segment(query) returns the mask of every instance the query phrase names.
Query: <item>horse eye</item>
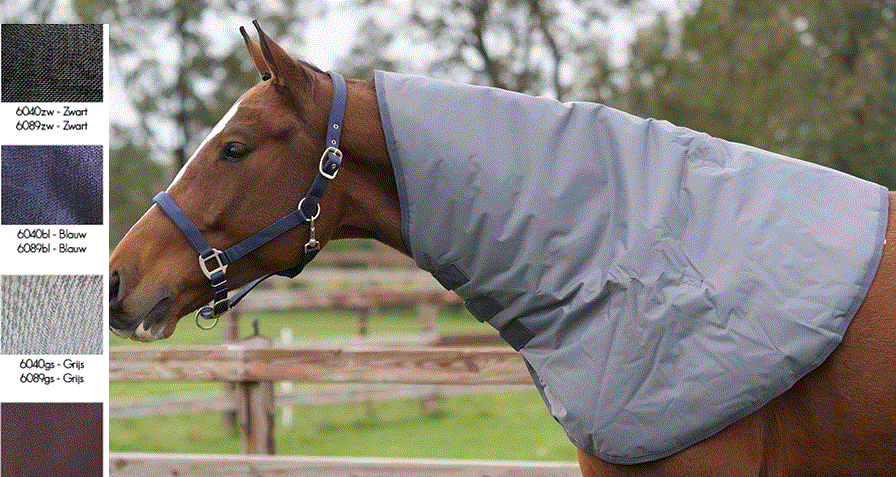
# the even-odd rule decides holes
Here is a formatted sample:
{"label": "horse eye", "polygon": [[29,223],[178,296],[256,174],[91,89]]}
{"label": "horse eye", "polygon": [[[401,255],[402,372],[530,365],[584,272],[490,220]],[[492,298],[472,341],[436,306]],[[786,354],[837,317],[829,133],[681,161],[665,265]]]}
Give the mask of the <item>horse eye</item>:
{"label": "horse eye", "polygon": [[229,161],[234,162],[242,160],[249,152],[248,147],[243,144],[239,143],[229,143],[223,148],[221,155],[221,159]]}

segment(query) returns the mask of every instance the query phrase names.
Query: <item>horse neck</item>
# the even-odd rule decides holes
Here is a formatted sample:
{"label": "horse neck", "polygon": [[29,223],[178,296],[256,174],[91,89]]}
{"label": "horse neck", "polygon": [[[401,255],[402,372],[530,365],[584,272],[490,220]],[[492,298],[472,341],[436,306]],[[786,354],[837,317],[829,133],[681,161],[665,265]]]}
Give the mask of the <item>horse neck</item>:
{"label": "horse neck", "polygon": [[332,239],[351,238],[374,238],[408,255],[401,236],[401,213],[394,173],[384,137],[374,82],[352,81],[348,82],[348,92],[342,142],[345,159],[339,173],[340,189],[343,198],[340,217],[332,235]]}

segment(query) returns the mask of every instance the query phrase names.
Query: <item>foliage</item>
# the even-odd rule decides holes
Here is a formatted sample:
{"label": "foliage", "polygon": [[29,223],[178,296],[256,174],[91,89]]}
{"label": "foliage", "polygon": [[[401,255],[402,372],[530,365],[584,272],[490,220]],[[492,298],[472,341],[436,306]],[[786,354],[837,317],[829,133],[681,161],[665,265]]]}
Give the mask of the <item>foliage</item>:
{"label": "foliage", "polygon": [[600,0],[550,2],[538,0],[440,0],[433,2],[374,2],[370,0],[358,0],[362,11],[366,10],[362,38],[343,62],[361,77],[367,77],[374,68],[389,68],[470,83],[488,85],[535,95],[547,95],[561,100],[578,94],[579,71],[592,56],[604,56],[611,33],[607,28],[611,16],[627,11],[634,13],[653,9],[652,1]]}
{"label": "foliage", "polygon": [[[110,229],[110,239],[116,244],[128,229],[123,228],[123,224],[132,224],[145,212],[147,200],[164,187],[163,180],[166,175],[164,167],[155,161],[147,160],[151,153],[148,149],[138,147],[133,141],[126,141],[113,150],[109,166],[110,174],[110,204],[115,204],[110,209],[111,222],[122,225],[122,227]],[[117,130],[118,126],[113,125],[113,130]]]}
{"label": "foliage", "polygon": [[845,2],[823,2],[799,0],[741,2],[729,0],[707,0],[678,27],[661,19],[641,32],[632,49],[633,59],[627,72],[627,90],[619,105],[637,114],[656,117],[703,132],[829,166],[896,189],[896,173],[894,169],[896,121],[896,27],[893,1]]}

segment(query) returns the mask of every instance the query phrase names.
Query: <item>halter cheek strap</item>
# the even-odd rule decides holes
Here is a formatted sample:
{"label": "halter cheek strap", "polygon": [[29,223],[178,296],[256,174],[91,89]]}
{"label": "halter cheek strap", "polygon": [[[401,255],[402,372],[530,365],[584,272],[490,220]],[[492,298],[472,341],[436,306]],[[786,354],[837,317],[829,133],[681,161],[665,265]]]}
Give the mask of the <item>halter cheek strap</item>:
{"label": "halter cheek strap", "polygon": [[[336,175],[343,156],[339,144],[347,96],[345,79],[336,72],[328,72],[332,80],[334,91],[327,132],[326,147],[319,164],[318,173],[304,198],[300,201],[296,210],[255,234],[223,251],[213,248],[183,211],[166,192],[160,192],[153,199],[178,227],[198,253],[200,269],[210,281],[213,292],[213,301],[196,313],[197,326],[206,330],[215,327],[218,317],[235,305],[260,282],[276,274],[292,278],[301,272],[320,250],[320,243],[316,240],[314,223],[320,212],[319,202],[328,184]],[[309,240],[305,245],[302,260],[294,267],[262,276],[248,284],[229,297],[225,274],[228,265],[295,227],[308,222],[310,233]],[[215,321],[209,326],[201,326],[199,317]]]}

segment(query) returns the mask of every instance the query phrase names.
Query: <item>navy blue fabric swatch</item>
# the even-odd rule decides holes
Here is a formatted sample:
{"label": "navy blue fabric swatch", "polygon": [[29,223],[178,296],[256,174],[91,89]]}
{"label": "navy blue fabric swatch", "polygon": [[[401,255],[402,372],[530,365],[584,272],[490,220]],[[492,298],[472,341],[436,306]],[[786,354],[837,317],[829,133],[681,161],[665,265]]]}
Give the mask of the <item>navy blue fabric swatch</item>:
{"label": "navy blue fabric swatch", "polygon": [[0,175],[2,179],[2,225],[56,225],[101,224],[103,219],[103,151],[101,146],[67,146],[3,146],[0,150]]}
{"label": "navy blue fabric swatch", "polygon": [[97,24],[2,24],[2,102],[101,102],[103,98],[103,27]]}

